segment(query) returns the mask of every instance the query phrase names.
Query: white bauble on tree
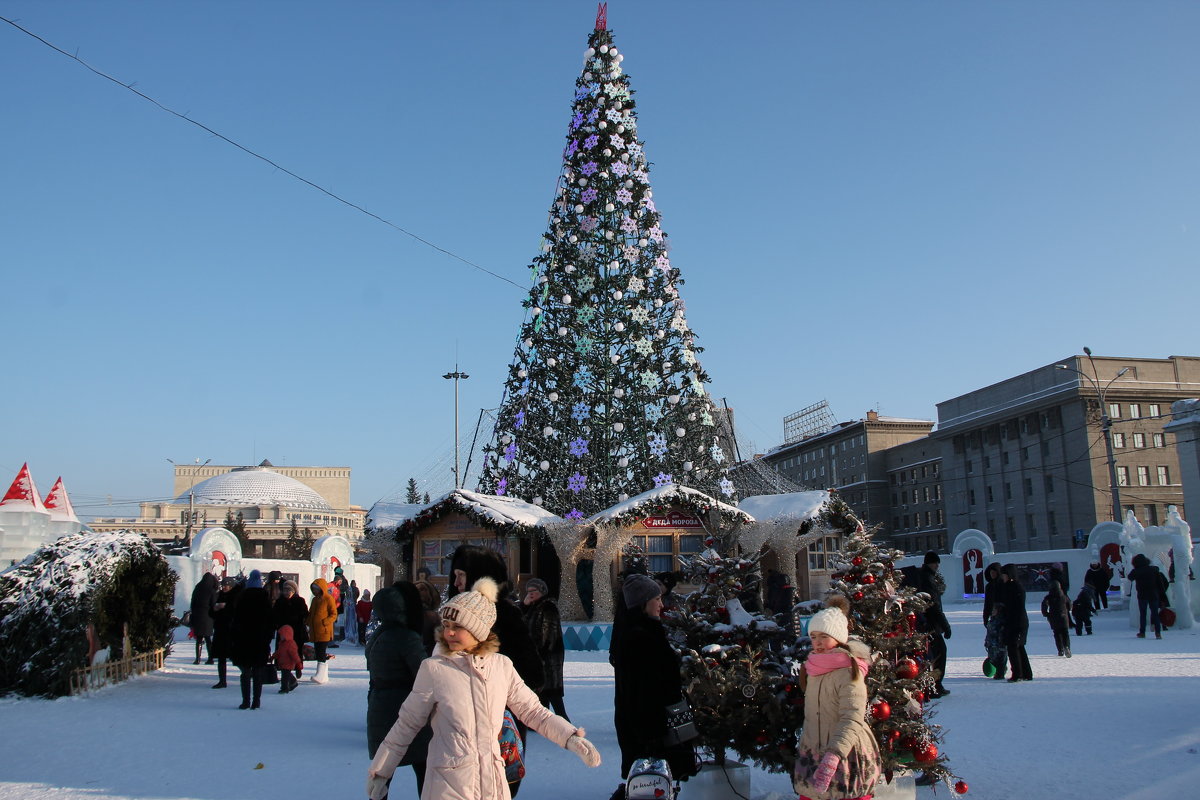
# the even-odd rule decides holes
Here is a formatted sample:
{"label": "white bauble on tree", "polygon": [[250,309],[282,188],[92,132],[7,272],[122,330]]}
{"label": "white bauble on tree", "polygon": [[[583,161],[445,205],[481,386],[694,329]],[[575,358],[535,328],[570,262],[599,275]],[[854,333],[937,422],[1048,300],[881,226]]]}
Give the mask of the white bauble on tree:
{"label": "white bauble on tree", "polygon": [[550,466],[549,460],[542,460],[539,465],[540,469],[544,471],[548,470]]}
{"label": "white bauble on tree", "polygon": [[547,426],[543,428],[543,435],[547,437],[554,435],[554,430],[551,426]]}
{"label": "white bauble on tree", "polygon": [[559,398],[559,394],[555,391],[551,391],[548,395],[548,399],[552,402],[557,402]]}

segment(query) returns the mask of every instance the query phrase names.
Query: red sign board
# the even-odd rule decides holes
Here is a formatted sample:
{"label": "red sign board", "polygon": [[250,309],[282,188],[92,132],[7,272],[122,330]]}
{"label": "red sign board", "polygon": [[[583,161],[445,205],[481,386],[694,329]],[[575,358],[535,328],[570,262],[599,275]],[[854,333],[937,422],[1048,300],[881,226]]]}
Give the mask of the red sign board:
{"label": "red sign board", "polygon": [[647,517],[642,521],[642,525],[647,528],[658,529],[670,528],[675,529],[702,529],[701,520],[694,516],[672,511],[665,515]]}

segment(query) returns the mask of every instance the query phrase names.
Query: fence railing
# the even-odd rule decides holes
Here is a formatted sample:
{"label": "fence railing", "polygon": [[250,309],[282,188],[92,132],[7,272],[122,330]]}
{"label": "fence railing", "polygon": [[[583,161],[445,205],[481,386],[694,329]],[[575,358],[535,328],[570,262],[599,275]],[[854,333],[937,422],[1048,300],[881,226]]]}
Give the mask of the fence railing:
{"label": "fence railing", "polygon": [[[74,670],[70,677],[70,694],[75,695],[110,684],[123,681],[134,675],[143,674],[163,667],[166,651],[164,647],[149,652],[135,655],[128,655],[120,659]],[[125,652],[129,653],[128,640]]]}

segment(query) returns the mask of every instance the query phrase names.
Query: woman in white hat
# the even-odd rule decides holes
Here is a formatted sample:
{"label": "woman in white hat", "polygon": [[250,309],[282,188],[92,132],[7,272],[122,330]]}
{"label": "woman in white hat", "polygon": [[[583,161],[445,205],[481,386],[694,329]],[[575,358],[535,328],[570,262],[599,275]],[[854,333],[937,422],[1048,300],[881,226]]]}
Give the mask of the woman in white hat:
{"label": "woman in white hat", "polygon": [[499,638],[491,631],[496,619],[497,584],[491,578],[482,578],[468,591],[453,596],[439,609],[442,622],[433,656],[422,661],[411,693],[401,707],[397,720],[380,745],[368,771],[367,792],[371,800],[386,798],[389,780],[418,732],[430,720],[434,734],[428,748],[427,769],[421,797],[426,800],[454,797],[470,800],[511,800],[498,740],[506,705],[513,714],[549,740],[575,753],[587,766],[599,766],[600,754],[584,736],[586,732],[546,709],[518,675],[511,661],[499,652]]}
{"label": "woman in white hat", "polygon": [[815,614],[807,627],[813,649],[803,665],[800,682],[805,692],[805,714],[792,784],[802,800],[860,799],[871,797],[881,772],[881,760],[874,735],[866,721],[867,690],[865,680],[871,661],[870,649],[859,638],[849,636],[848,603],[844,597],[834,596],[827,603],[828,607]]}

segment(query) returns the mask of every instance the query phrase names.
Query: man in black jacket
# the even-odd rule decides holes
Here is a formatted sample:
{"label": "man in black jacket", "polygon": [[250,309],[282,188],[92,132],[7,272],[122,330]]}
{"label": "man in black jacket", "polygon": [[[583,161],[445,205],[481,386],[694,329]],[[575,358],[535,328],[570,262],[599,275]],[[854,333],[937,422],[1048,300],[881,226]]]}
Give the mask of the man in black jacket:
{"label": "man in black jacket", "polygon": [[933,697],[943,697],[951,692],[943,686],[947,657],[947,649],[944,639],[951,638],[951,628],[943,611],[941,597],[946,588],[944,579],[940,574],[940,557],[935,551],[930,551],[925,554],[922,567],[918,569],[907,568],[905,572],[905,581],[917,591],[927,594],[930,599],[929,605],[923,613],[917,615],[917,630],[928,634],[929,661],[935,676],[935,685]]}

